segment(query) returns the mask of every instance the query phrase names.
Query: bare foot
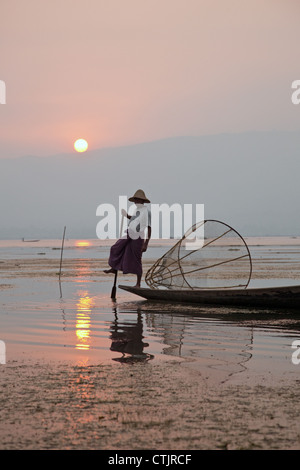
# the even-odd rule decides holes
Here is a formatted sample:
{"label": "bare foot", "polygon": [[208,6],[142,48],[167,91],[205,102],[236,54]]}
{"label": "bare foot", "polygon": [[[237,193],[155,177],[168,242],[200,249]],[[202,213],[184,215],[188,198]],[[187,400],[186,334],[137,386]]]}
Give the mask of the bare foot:
{"label": "bare foot", "polygon": [[140,288],[141,280],[142,276],[141,275],[137,275],[136,285],[133,287],[137,287]]}

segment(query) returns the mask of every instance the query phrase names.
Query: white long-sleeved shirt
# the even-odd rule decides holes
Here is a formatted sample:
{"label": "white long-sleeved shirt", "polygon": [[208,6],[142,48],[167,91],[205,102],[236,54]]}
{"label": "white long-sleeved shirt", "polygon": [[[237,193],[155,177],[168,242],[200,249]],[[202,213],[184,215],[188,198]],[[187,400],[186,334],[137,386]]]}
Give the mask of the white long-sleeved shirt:
{"label": "white long-sleeved shirt", "polygon": [[133,239],[141,238],[145,238],[145,231],[149,225],[151,228],[151,213],[145,205],[141,204],[136,204],[134,212],[129,221],[128,228],[128,235]]}

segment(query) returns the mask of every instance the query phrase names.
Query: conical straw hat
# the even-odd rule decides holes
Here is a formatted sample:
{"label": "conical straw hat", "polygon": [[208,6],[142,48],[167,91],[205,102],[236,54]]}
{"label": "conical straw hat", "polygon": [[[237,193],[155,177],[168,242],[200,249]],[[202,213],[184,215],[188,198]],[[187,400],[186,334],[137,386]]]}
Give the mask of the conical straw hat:
{"label": "conical straw hat", "polygon": [[139,188],[131,198],[129,198],[129,201],[134,202],[135,199],[140,199],[146,201],[144,202],[150,203],[150,201],[145,195],[144,191],[140,189]]}

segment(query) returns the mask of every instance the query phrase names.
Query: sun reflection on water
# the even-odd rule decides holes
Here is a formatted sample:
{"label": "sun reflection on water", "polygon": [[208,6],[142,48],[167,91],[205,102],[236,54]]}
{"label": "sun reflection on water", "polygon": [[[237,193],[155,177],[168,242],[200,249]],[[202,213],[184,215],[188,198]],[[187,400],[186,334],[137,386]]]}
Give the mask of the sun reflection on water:
{"label": "sun reflection on water", "polygon": [[91,311],[93,307],[94,303],[93,299],[89,295],[87,291],[81,291],[79,299],[77,303],[76,326],[76,339],[77,337],[76,349],[85,350],[90,350],[90,346],[91,322]]}
{"label": "sun reflection on water", "polygon": [[91,243],[89,241],[83,240],[78,240],[76,243],[76,247],[87,247],[91,246]]}

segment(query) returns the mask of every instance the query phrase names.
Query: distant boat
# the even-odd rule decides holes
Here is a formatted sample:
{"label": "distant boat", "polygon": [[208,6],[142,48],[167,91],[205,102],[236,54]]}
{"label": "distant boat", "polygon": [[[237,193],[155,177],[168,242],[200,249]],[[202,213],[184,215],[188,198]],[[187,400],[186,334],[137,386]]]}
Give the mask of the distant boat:
{"label": "distant boat", "polygon": [[25,240],[23,237],[22,240],[24,242],[37,242],[41,240],[35,239],[31,239]]}
{"label": "distant boat", "polygon": [[253,307],[271,307],[297,309],[300,313],[300,285],[294,286],[270,287],[260,288],[234,289],[197,289],[193,290],[189,289],[162,289],[142,288],[120,285],[119,288],[137,295],[151,301],[162,301],[172,303],[190,303],[202,305],[234,306]]}

